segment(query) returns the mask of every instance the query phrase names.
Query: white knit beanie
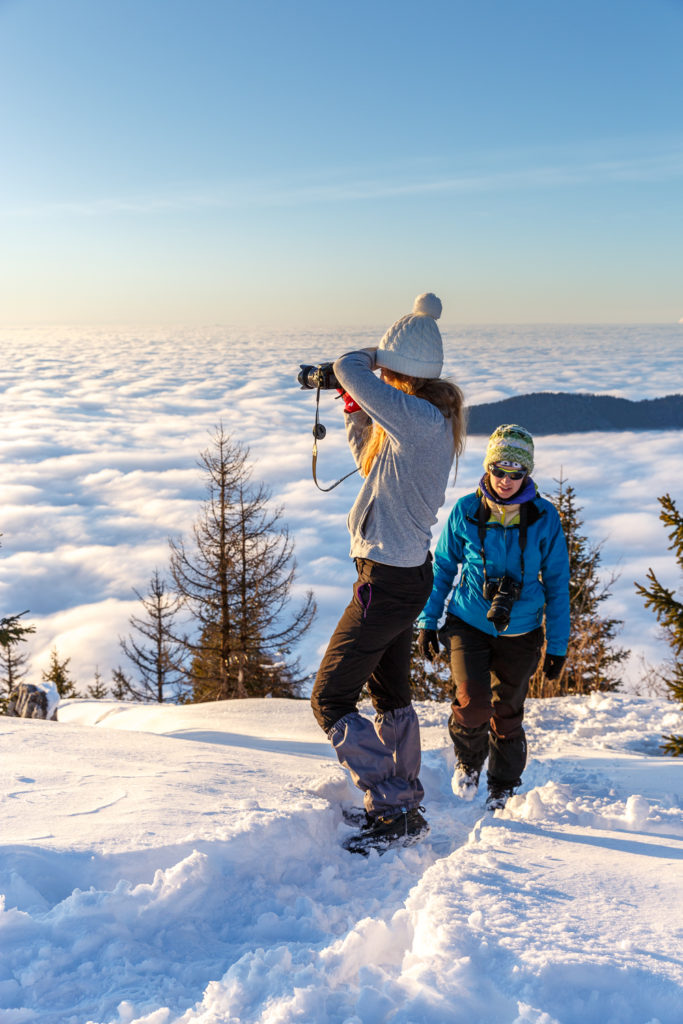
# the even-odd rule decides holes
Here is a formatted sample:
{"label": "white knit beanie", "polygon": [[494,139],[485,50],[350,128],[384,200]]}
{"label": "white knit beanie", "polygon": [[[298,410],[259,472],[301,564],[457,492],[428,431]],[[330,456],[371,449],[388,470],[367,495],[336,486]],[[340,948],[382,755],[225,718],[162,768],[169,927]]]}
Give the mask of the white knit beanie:
{"label": "white knit beanie", "polygon": [[419,378],[431,379],[440,377],[443,365],[443,348],[442,339],[436,321],[442,313],[442,304],[439,298],[432,293],[425,293],[416,298],[413,307],[413,312],[402,317],[389,328],[381,340],[376,356],[377,365],[398,373]]}

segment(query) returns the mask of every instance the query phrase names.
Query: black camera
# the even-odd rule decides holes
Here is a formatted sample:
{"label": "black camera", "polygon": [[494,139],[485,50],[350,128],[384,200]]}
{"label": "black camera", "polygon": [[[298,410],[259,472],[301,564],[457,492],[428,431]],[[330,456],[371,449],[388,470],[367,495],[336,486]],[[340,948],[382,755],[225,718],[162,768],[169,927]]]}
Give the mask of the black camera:
{"label": "black camera", "polygon": [[487,614],[487,619],[492,621],[496,629],[500,632],[504,631],[508,626],[513,605],[520,596],[522,588],[520,583],[508,576],[497,579],[486,579],[483,586],[483,597],[492,604]]}
{"label": "black camera", "polygon": [[313,390],[317,389],[326,390],[336,389],[341,387],[333,371],[333,363],[327,362],[316,366],[312,365],[300,364],[300,371],[297,376],[297,380],[302,389],[308,389]]}

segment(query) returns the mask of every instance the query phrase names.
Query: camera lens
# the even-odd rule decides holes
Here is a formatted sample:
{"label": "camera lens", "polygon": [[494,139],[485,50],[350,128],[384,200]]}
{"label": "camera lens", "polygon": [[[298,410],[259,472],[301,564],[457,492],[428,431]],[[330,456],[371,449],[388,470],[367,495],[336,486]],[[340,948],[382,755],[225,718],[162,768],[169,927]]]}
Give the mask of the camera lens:
{"label": "camera lens", "polygon": [[316,365],[300,364],[300,370],[297,376],[297,380],[302,389],[316,390],[319,386],[322,390],[329,390],[336,389],[340,387],[339,383],[333,371],[333,363],[329,362]]}
{"label": "camera lens", "polygon": [[509,624],[513,605],[520,595],[522,586],[509,576],[496,581],[497,585],[496,591],[491,600],[491,606],[487,613],[487,619],[492,622],[499,632],[504,631]]}
{"label": "camera lens", "polygon": [[312,365],[300,364],[300,370],[297,376],[297,380],[302,389],[315,389],[317,386],[317,379],[318,367]]}

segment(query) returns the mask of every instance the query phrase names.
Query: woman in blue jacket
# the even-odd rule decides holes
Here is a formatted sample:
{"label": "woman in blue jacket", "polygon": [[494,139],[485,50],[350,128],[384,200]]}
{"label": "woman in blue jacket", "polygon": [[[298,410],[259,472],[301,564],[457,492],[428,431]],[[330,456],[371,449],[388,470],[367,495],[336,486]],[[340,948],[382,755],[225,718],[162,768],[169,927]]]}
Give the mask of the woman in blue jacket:
{"label": "woman in blue jacket", "polygon": [[488,755],[488,807],[501,807],[520,784],[526,761],[526,741],[522,723],[529,681],[537,667],[543,643],[543,616],[548,647],[543,670],[549,679],[559,676],[565,659],[569,633],[569,565],[566,543],[555,505],[540,496],[531,477],[534,455],[533,439],[526,429],[515,424],[499,426],[489,438],[479,489],[461,498],[454,506],[435,550],[433,591],[418,620],[420,652],[430,660],[439,652],[437,628],[458,572],[441,635],[449,643],[454,696],[448,729],[455,747],[456,762],[453,789],[457,795],[473,799],[484,762]]}

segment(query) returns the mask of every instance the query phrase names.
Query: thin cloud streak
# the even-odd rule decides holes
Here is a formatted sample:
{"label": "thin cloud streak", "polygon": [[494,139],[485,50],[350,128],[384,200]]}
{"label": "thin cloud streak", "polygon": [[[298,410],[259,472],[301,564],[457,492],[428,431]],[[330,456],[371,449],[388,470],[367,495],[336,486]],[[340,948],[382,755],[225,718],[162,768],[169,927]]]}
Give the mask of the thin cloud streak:
{"label": "thin cloud streak", "polygon": [[318,204],[358,202],[416,196],[501,192],[537,188],[547,189],[611,183],[651,183],[683,177],[683,149],[649,156],[588,162],[574,165],[545,165],[510,171],[480,173],[418,181],[363,180],[274,187],[271,182],[238,182],[219,189],[199,188],[195,191],[178,188],[176,193],[127,197],[48,201],[43,203],[0,208],[0,216],[7,218],[57,217],[96,217],[117,215],[150,216],[161,213],[229,209],[245,207],[293,207]]}

